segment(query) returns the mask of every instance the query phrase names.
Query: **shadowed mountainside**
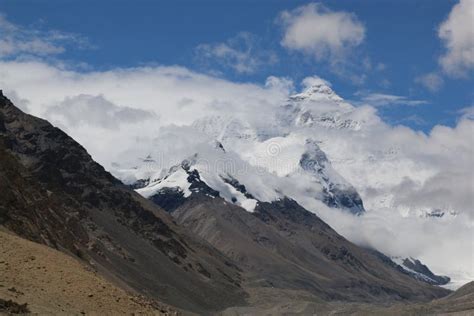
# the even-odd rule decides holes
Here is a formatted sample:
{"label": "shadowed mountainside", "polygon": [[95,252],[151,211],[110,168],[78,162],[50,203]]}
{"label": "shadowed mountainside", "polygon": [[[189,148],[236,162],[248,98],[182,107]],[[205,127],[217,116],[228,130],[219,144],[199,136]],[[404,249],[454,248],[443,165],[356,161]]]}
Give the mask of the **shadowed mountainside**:
{"label": "shadowed mountainside", "polygon": [[339,235],[330,227],[316,216],[303,208],[294,201],[285,199],[269,203],[258,202],[255,212],[251,213],[214,195],[209,195],[207,189],[201,189],[186,199],[180,198],[177,204],[169,201],[176,194],[171,192],[171,197],[167,198],[166,193],[160,194],[160,199],[154,198],[155,203],[164,202],[163,207],[170,206],[170,211],[178,223],[203,238],[237,263],[245,273],[245,289],[268,288],[305,291],[309,294],[325,300],[336,300],[370,302],[411,301],[427,301],[447,295],[450,291],[413,279],[396,265],[385,262],[371,251],[363,249],[351,243]]}
{"label": "shadowed mountainside", "polygon": [[240,271],[219,252],[204,242],[194,238],[178,227],[167,213],[124,186],[92,159],[85,149],[63,132],[46,121],[23,113],[0,93],[0,220],[0,224],[23,237],[66,252],[91,264],[102,274],[140,293],[182,308],[198,312],[213,311],[244,302],[245,293],[240,287]]}

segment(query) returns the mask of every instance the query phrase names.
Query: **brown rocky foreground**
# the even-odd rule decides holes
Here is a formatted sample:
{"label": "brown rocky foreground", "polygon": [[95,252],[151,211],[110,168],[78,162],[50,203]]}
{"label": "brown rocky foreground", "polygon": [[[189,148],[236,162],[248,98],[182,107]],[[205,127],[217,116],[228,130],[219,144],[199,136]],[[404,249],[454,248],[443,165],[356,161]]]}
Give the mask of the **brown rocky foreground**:
{"label": "brown rocky foreground", "polygon": [[63,253],[40,244],[35,243],[13,235],[8,232],[0,231],[0,309],[0,313],[19,312],[28,311],[33,314],[44,315],[172,315],[179,314],[163,304],[151,301],[141,296],[131,294],[113,284],[79,261]]}

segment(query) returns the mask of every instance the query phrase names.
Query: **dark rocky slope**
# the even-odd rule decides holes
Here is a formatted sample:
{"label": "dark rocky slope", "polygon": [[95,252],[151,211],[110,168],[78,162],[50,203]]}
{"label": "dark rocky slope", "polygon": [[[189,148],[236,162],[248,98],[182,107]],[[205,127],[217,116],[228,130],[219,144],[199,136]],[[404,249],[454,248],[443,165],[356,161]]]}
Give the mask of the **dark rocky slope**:
{"label": "dark rocky slope", "polygon": [[177,226],[166,212],[124,186],[92,159],[85,149],[64,133],[47,122],[22,112],[0,93],[0,224],[22,237],[56,248],[80,258],[96,267],[99,272],[125,287],[184,309],[200,312],[208,312],[243,303],[246,294],[240,287],[240,271],[225,257],[206,243],[191,236]]}
{"label": "dark rocky slope", "polygon": [[357,301],[361,302],[426,301],[447,295],[450,291],[413,279],[393,264],[388,264],[372,253],[349,242],[338,234],[315,215],[307,211],[292,200],[287,199],[270,203],[258,203],[254,213],[249,212],[218,197],[197,192],[177,205],[162,197],[154,202],[167,201],[166,205],[173,205],[171,212],[177,222],[206,240],[235,261],[245,272],[245,280],[244,287],[248,289],[267,288],[297,291],[302,291],[326,300]]}

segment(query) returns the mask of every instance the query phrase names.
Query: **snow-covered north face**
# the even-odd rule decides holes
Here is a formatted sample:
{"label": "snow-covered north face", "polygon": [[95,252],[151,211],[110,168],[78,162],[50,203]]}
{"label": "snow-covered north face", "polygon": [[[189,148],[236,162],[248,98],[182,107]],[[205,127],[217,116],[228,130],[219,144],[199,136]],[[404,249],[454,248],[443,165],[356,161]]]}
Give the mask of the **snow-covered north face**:
{"label": "snow-covered north face", "polygon": [[[318,135],[306,132],[305,129],[314,128],[359,130],[363,123],[352,119],[350,113],[355,108],[341,99],[326,83],[321,82],[307,88],[304,92],[291,96],[287,103],[277,108],[264,124],[255,127],[234,116],[206,116],[198,119],[189,127],[174,127],[163,133],[162,139],[157,139],[157,149],[140,162],[128,169],[122,168],[118,171],[126,182],[133,183],[139,193],[149,198],[171,190],[183,197],[203,189],[195,183],[197,179],[217,192],[230,203],[234,203],[251,212],[259,201],[268,202],[287,197],[292,198],[311,211],[323,208],[335,208],[359,215],[365,212],[362,200],[355,188],[334,170],[329,159],[319,145]],[[163,147],[158,144],[167,137],[172,139],[185,138],[183,148],[176,148],[174,153],[162,153]],[[162,157],[168,155],[157,164],[153,157]],[[181,157],[176,152],[183,152]]]}
{"label": "snow-covered north face", "polygon": [[333,91],[326,82],[321,81],[313,84],[301,93],[290,96],[288,102],[283,108],[279,117],[281,124],[286,125],[300,127],[313,127],[318,126],[326,128],[348,129],[353,130],[359,130],[363,122],[355,120],[352,116],[354,107],[346,102]]}
{"label": "snow-covered north face", "polygon": [[[428,214],[436,214],[439,209],[447,210],[442,214],[450,216],[457,211],[450,205],[433,205],[415,196],[409,200],[401,195],[414,195],[436,171],[425,164],[418,166],[412,157],[407,157],[407,152],[414,152],[413,148],[404,148],[403,139],[394,139],[390,128],[382,122],[373,107],[353,106],[335,93],[327,82],[318,78],[311,78],[301,93],[293,94],[282,104],[275,106],[265,119],[257,122],[251,118],[247,119],[239,113],[198,116],[194,122],[187,126],[164,126],[147,153],[159,161],[152,164],[144,158],[118,165],[114,173],[127,183],[138,181],[140,187],[147,183],[158,190],[171,184],[155,185],[168,176],[168,170],[195,155],[202,161],[212,161],[214,155],[208,147],[217,141],[224,150],[222,159],[226,161],[226,166],[231,165],[231,170],[218,171],[230,175],[247,187],[251,187],[244,171],[237,170],[236,165],[245,165],[258,169],[260,177],[274,177],[264,190],[276,193],[268,195],[258,191],[250,192],[253,196],[263,196],[260,201],[267,201],[285,196],[293,198],[309,210],[317,212],[325,207],[337,208],[361,215],[367,209],[395,209],[403,216],[439,218]],[[218,172],[199,170],[200,164],[196,164],[199,173],[207,174],[207,178],[220,179],[222,174],[210,174]],[[224,187],[221,180],[207,184],[219,192]],[[240,198],[226,193],[229,202]],[[384,136],[393,138],[385,141]],[[411,176],[407,181],[406,174]]]}

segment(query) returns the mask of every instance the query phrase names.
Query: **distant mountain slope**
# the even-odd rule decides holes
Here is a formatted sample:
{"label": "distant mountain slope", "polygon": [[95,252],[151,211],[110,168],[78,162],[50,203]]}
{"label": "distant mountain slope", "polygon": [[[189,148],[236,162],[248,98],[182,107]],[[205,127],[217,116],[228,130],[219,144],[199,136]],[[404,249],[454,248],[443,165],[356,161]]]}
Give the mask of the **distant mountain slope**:
{"label": "distant mountain slope", "polygon": [[420,261],[416,259],[412,258],[403,258],[395,257],[391,259],[401,267],[408,273],[413,276],[413,277],[432,284],[439,285],[443,285],[447,284],[450,280],[450,278],[446,276],[442,276],[436,275],[425,265]]}
{"label": "distant mountain slope", "polygon": [[[0,300],[17,302],[15,303],[22,305],[26,303],[26,307],[31,313],[43,315],[64,314],[72,315],[87,314],[105,314],[124,315],[134,313],[138,315],[177,315],[176,311],[164,305],[137,295],[132,295],[119,288],[103,278],[86,265],[63,253],[39,244],[18,237],[6,232],[0,231],[0,293]],[[0,308],[0,314],[8,311]]]}
{"label": "distant mountain slope", "polygon": [[245,293],[240,287],[240,271],[216,250],[205,243],[194,238],[175,225],[167,213],[127,188],[91,159],[86,150],[60,130],[45,121],[23,113],[0,93],[0,224],[28,239],[45,244],[72,254],[97,267],[98,271],[142,293],[179,307],[200,312],[212,311],[244,302]]}

